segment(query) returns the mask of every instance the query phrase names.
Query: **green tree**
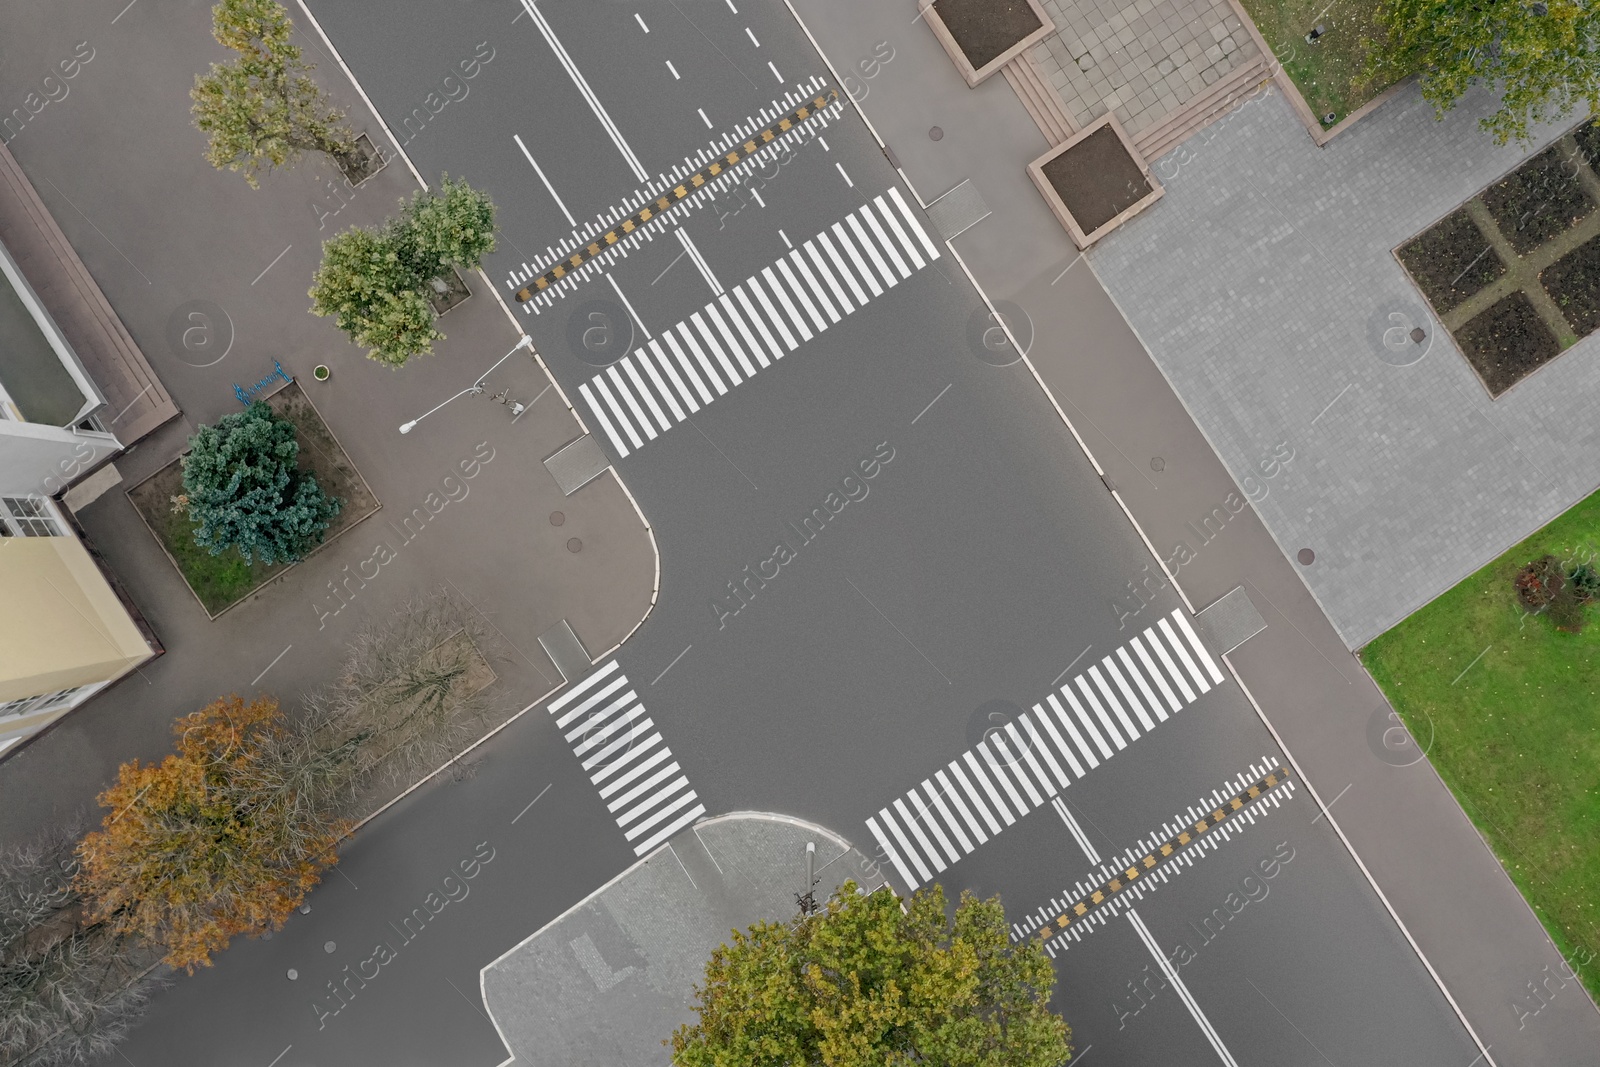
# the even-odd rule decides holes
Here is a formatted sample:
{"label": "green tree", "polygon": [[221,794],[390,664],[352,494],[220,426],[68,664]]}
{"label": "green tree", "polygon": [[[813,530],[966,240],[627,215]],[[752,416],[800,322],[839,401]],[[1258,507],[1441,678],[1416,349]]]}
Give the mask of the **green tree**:
{"label": "green tree", "polygon": [[205,157],[215,168],[242,171],[252,187],[258,187],[257,173],[299,161],[308,150],[330,155],[345,171],[357,171],[365,161],[343,117],[308,74],[314,67],[302,60],[300,48],[291,41],[293,27],[283,6],[274,0],[223,0],[213,9],[214,37],[238,56],[226,64],[213,64],[207,74],[197,76],[192,92],[194,124],[210,138]]}
{"label": "green tree", "polygon": [[298,560],[319,542],[343,503],[325,493],[311,472],[297,470],[298,445],[294,424],[277,416],[265,402],[257,401],[244,411],[222,417],[215,426],[201,426],[189,440],[190,451],[183,461],[183,483],[196,543],[216,555],[236,547],[246,561],[258,560],[267,564]]}
{"label": "green tree", "polygon": [[402,259],[392,225],[377,229],[351,228],[324,242],[322,263],[315,274],[310,292],[313,314],[334,317],[337,325],[358,345],[369,348],[368,357],[398,368],[412,356],[431,352],[432,341],[445,336],[435,328],[433,310],[424,291],[425,280],[418,277],[408,262]]}
{"label": "green tree", "polygon": [[446,174],[436,192],[417,192],[410,201],[401,200],[401,212],[380,228],[351,228],[324,242],[323,258],[310,290],[313,314],[333,317],[354,343],[367,347],[369,357],[398,368],[413,356],[432,352],[432,341],[445,336],[436,329],[429,297],[430,286],[454,269],[475,269],[494,247],[495,208],[488,196],[462,181],[452,181]]}
{"label": "green tree", "polygon": [[1369,44],[1368,76],[1381,85],[1416,73],[1423,95],[1442,116],[1477,82],[1498,88],[1502,96],[1499,110],[1480,124],[1499,143],[1528,139],[1530,126],[1563,118],[1581,103],[1600,111],[1600,7],[1589,0],[1380,0],[1375,17],[1383,37]]}
{"label": "green tree", "polygon": [[706,968],[706,984],[697,990],[699,1023],[682,1027],[670,1038],[676,1067],[787,1067],[801,1064],[834,1067],[904,1067],[911,1064],[938,1064],[944,1067],[1058,1067],[1071,1056],[1069,1027],[1047,1007],[1055,976],[1040,944],[1031,940],[1012,946],[999,898],[980,900],[965,892],[951,918],[941,888],[916,893],[905,910],[888,889],[862,896],[849,881],[821,912],[780,924],[761,922],[716,950]]}
{"label": "green tree", "polygon": [[446,174],[435,193],[416,193],[397,218],[395,234],[401,257],[424,282],[441,277],[451,269],[475,269],[494,248],[495,207],[487,194],[472,188],[464,180],[452,181]]}
{"label": "green tree", "polygon": [[285,721],[275,700],[262,696],[248,704],[236,696],[220,699],[175,723],[178,751],[158,764],[124,763],[117,782],[98,797],[106,812],[102,829],[86,836],[76,850],[81,866],[75,884],[87,900],[89,917],[121,935],[134,935],[162,948],[168,965],[193,970],[240,933],[255,935],[278,928],[335,860],[334,847],[350,828],[336,808],[350,764],[305,742]]}

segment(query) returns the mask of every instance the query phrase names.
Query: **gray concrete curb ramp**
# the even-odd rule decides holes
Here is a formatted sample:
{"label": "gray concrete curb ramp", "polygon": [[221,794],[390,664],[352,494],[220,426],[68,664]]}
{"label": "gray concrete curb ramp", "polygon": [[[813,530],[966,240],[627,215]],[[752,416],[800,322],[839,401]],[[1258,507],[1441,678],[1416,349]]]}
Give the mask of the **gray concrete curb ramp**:
{"label": "gray concrete curb ramp", "polygon": [[694,987],[703,980],[705,962],[730,933],[762,919],[782,921],[797,914],[796,898],[805,888],[807,842],[816,843],[817,900],[824,900],[849,878],[871,888],[882,881],[870,859],[833,832],[783,815],[736,813],[705,820],[687,829],[482,969],[480,983],[483,1001],[510,1055],[500,1065],[546,1063],[575,1067],[628,1067],[666,1063],[668,1055],[662,1044],[679,1025],[693,1020]]}

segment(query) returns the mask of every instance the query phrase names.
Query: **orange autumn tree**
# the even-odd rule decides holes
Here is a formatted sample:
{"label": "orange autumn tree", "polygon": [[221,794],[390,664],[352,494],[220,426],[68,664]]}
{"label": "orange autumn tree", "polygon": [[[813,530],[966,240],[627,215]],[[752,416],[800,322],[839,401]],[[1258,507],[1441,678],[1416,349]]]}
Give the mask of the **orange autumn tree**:
{"label": "orange autumn tree", "polygon": [[275,700],[264,695],[247,704],[236,695],[220,699],[175,723],[178,751],[160,763],[123,763],[117,783],[97,798],[108,811],[101,830],[89,834],[79,845],[79,884],[94,920],[110,923],[117,932],[139,936],[165,948],[165,963],[192,971],[239,934],[257,934],[279,928],[336,858],[334,847],[350,826],[336,811],[343,763],[339,753],[323,752],[286,723]]}

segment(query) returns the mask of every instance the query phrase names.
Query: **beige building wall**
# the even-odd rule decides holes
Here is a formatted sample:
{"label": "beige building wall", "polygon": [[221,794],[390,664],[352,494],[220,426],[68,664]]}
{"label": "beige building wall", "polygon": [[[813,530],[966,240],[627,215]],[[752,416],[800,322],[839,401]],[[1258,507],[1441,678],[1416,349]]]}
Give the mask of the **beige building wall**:
{"label": "beige building wall", "polygon": [[[0,703],[118,679],[153,655],[143,636],[83,546],[75,537],[10,537],[0,540],[0,590],[4,588],[9,610],[0,614]],[[61,707],[39,715],[0,721],[0,736],[30,733],[67,710]]]}

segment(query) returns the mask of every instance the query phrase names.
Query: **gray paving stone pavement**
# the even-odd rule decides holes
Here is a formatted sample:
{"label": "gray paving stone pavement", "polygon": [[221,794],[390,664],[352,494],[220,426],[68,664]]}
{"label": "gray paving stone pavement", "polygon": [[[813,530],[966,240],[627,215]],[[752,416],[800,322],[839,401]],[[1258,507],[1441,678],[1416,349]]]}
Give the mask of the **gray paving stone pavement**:
{"label": "gray paving stone pavement", "polygon": [[807,842],[816,844],[817,900],[825,900],[848,878],[868,888],[876,886],[869,860],[832,832],[782,816],[739,813],[704,821],[688,829],[482,969],[482,998],[509,1052],[505,1065],[556,1063],[578,1067],[639,1067],[667,1062],[662,1043],[679,1025],[693,1021],[693,988],[703,981],[705,962],[734,929],[744,929],[759,920],[784,921],[796,914],[796,894],[804,892]]}
{"label": "gray paving stone pavement", "polygon": [[[1392,251],[1577,121],[1537,130],[1532,146],[1497,148],[1475,125],[1491,103],[1477,92],[1439,123],[1415,90],[1406,91],[1322,149],[1314,147],[1279,92],[1271,90],[1153,164],[1167,191],[1160,205],[1102,242],[1090,258],[1096,273],[1218,454],[1241,484],[1277,442],[1290,442],[1298,459],[1255,508],[1287,555],[1311,547],[1317,558],[1301,574],[1350,648],[1358,648],[1566,509],[1600,484],[1600,435],[1590,414],[1600,386],[1600,336],[1591,336],[1493,402],[1451,340],[1432,317]],[[1424,326],[1428,341],[1386,348],[1385,329]]]}
{"label": "gray paving stone pavement", "polygon": [[[1040,150],[1041,136],[1008,86],[992,82],[968,91],[930,34],[911,33],[890,10],[840,0],[794,0],[795,7],[834,64],[844,66],[865,41],[888,39],[897,50],[860,105],[926,201],[969,178],[995,211],[953,242],[974,277],[1025,339],[1034,369],[1107,473],[1153,546],[1166,558],[1182,543],[1190,550],[1175,576],[1189,602],[1201,609],[1242,585],[1268,626],[1228,655],[1264,715],[1481,1041],[1496,1065],[1563,1067],[1591,1060],[1600,1038],[1600,1014],[1575,981],[1554,978],[1538,1013],[1526,1014],[1531,983],[1570,971],[1507,876],[1425,758],[1425,747],[1396,730],[1397,718],[1308,587],[1307,574],[1280,551],[1259,511],[1274,508],[1307,451],[1294,433],[1260,439],[1263,451],[1236,466],[1191,409],[1096,277],[1100,253],[1082,260],[1026,179],[1023,168]],[[1484,183],[1457,175],[1465,144],[1432,160],[1433,138],[1463,140],[1473,107],[1436,128],[1413,94],[1388,103],[1411,123],[1412,139],[1394,148],[1395,160],[1369,159],[1364,188],[1378,196],[1386,173],[1451,187],[1437,215]],[[1310,185],[1321,162],[1303,128],[1279,101],[1271,147],[1222,143],[1223,123],[1204,130],[1165,159],[1206,152],[1216,175],[1267,165],[1259,155],[1242,161],[1243,150],[1282,152],[1299,161],[1294,173]],[[1210,304],[1148,286],[1125,313],[1179,323]],[[1250,212],[1213,188],[1222,219],[1205,222],[1197,193],[1185,219],[1219,234],[1258,226]],[[1298,450],[1268,479],[1256,465],[1282,443]],[[1417,367],[1461,362],[1454,352],[1433,351]],[[1160,251],[1140,244],[1144,269],[1160,269]],[[1197,533],[1193,524],[1222,507],[1225,520]],[[1520,153],[1505,149],[1489,176],[1511,168]],[[1217,257],[1200,258],[1201,271],[1235,271]],[[1382,527],[1396,543],[1410,534],[1399,523]],[[1224,122],[1240,122],[1269,104],[1258,102]],[[1351,212],[1318,231],[1361,223]],[[945,135],[935,143],[925,133],[936,122]],[[1279,382],[1307,368],[1274,370]],[[1329,186],[1324,198],[1352,204]],[[1159,222],[1167,200],[1147,214]],[[1364,136],[1360,124],[1339,139]],[[1124,237],[1138,238],[1140,217]],[[1417,216],[1413,231],[1433,220]]]}

